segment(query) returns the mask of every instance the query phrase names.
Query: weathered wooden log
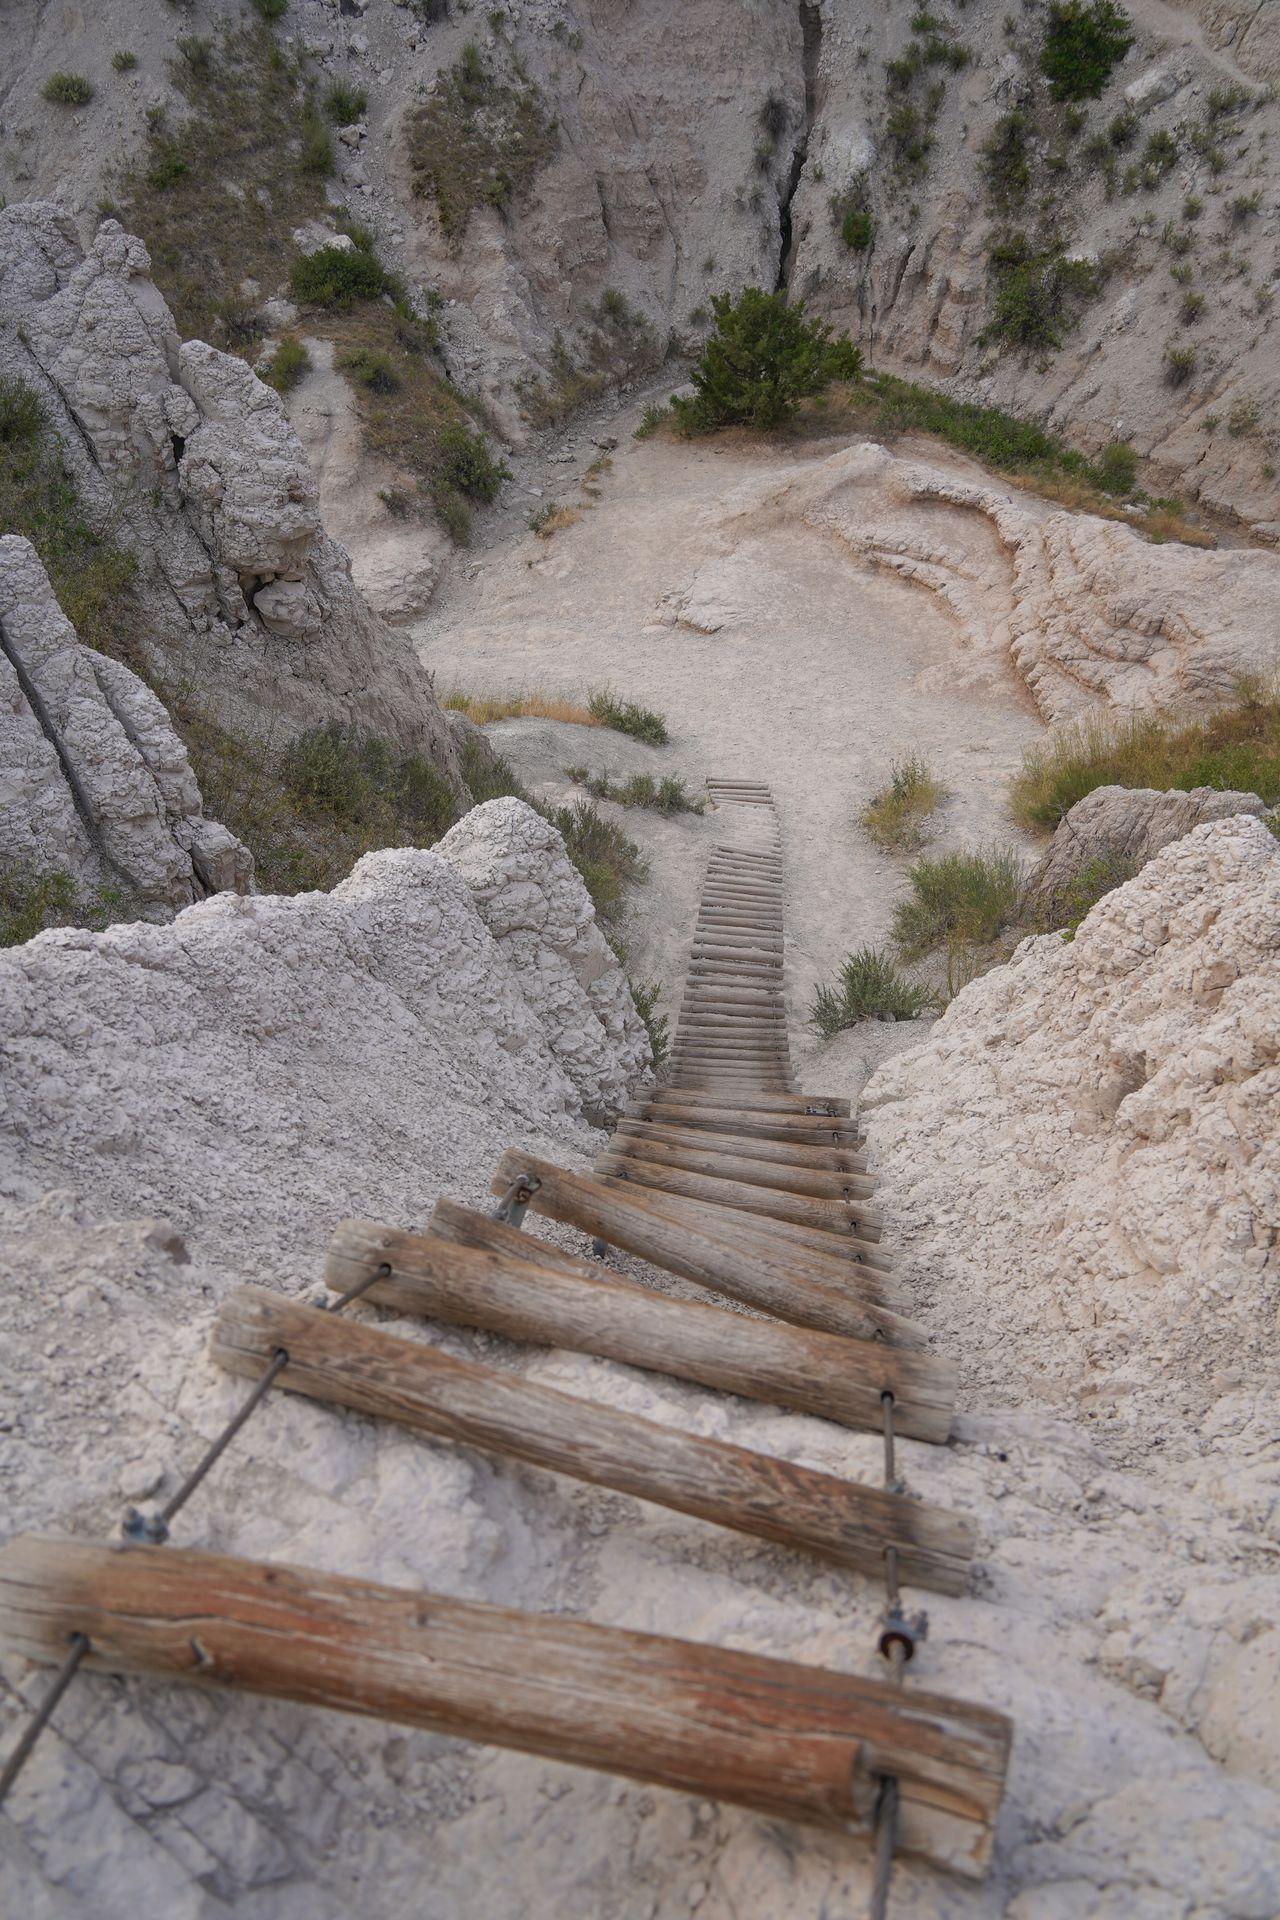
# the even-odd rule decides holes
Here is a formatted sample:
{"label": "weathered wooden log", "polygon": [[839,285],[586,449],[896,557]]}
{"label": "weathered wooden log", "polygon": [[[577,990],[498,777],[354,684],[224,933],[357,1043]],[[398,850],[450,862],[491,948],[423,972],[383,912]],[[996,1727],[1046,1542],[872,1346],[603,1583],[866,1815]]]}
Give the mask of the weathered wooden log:
{"label": "weathered wooden log", "polygon": [[526,1171],[540,1182],[529,1203],[534,1211],[562,1221],[706,1287],[793,1322],[857,1338],[884,1336],[900,1345],[923,1346],[923,1331],[870,1297],[878,1277],[868,1272],[861,1287],[859,1268],[839,1263],[839,1283],[813,1277],[801,1252],[778,1236],[775,1246],[765,1234],[742,1229],[735,1244],[735,1222],[724,1210],[642,1194],[617,1182],[571,1173],[522,1152],[508,1151],[500,1163],[493,1190],[502,1194]]}
{"label": "weathered wooden log", "polygon": [[[849,1117],[852,1103],[846,1098],[802,1092],[798,1092],[784,1098],[745,1104],[749,1110],[765,1109],[772,1111],[797,1112],[806,1116],[813,1114],[819,1117]],[[664,1088],[656,1088],[648,1098],[660,1102],[669,1099],[672,1103],[685,1105],[698,1104],[675,1095],[669,1095]]]}
{"label": "weathered wooden log", "polygon": [[606,1151],[596,1160],[596,1173],[640,1183],[652,1191],[733,1208],[751,1214],[814,1229],[838,1240],[862,1237],[867,1229],[880,1223],[861,1200],[822,1197],[761,1186],[720,1173],[690,1171],[677,1165]]}
{"label": "weathered wooden log", "polygon": [[850,1427],[878,1430],[883,1421],[882,1392],[893,1393],[895,1428],[905,1436],[942,1443],[948,1436],[954,1402],[954,1368],[938,1359],[873,1342],[857,1341],[666,1296],[548,1248],[549,1260],[522,1257],[545,1243],[496,1221],[488,1224],[520,1245],[483,1248],[449,1242],[435,1231],[417,1235],[360,1219],[341,1222],[328,1247],[325,1284],[340,1294],[386,1263],[392,1271],[363,1297],[375,1302],[452,1324],[483,1328],[515,1340],[587,1353],[822,1417]]}
{"label": "weathered wooden log", "polygon": [[212,1358],[231,1371],[256,1378],[282,1348],[290,1357],[275,1386],[622,1492],[759,1538],[812,1552],[867,1573],[882,1573],[886,1548],[896,1547],[903,1580],[947,1592],[963,1592],[973,1545],[965,1522],[941,1509],[675,1429],[472,1362],[350,1319],[342,1319],[261,1288],[239,1288],[220,1307],[211,1342]]}
{"label": "weathered wooden log", "polygon": [[782,1171],[827,1172],[836,1178],[854,1176],[870,1180],[867,1154],[849,1148],[813,1147],[721,1135],[679,1125],[677,1109],[673,1109],[670,1121],[645,1121],[622,1117],[615,1125],[614,1141],[647,1140],[673,1147],[768,1164]]}
{"label": "weathered wooden log", "polygon": [[875,1181],[866,1175],[772,1163],[656,1139],[647,1135],[627,1135],[617,1131],[610,1142],[611,1155],[645,1160],[688,1172],[739,1181],[782,1192],[833,1200],[849,1198],[865,1201],[874,1191]]}
{"label": "weathered wooden log", "polygon": [[[681,1126],[731,1137],[756,1138],[800,1145],[858,1147],[862,1141],[861,1131],[849,1120],[838,1116],[827,1119],[791,1112],[748,1110],[748,1098],[695,1095],[691,1089],[663,1088],[664,1093],[690,1093],[690,1101],[677,1107],[666,1101],[639,1099],[626,1103],[625,1116],[637,1119],[662,1118],[679,1111]],[[711,1105],[712,1098],[723,1103]]]}
{"label": "weathered wooden log", "polygon": [[0,1636],[10,1654],[49,1664],[61,1661],[73,1633],[88,1635],[88,1665],[106,1672],[150,1674],[377,1718],[577,1764],[847,1832],[865,1830],[873,1816],[879,1776],[890,1772],[899,1782],[899,1841],[903,1849],[975,1878],[988,1864],[1011,1743],[1011,1725],[1000,1713],[935,1695],[756,1655],[273,1564],[166,1547],[104,1546],[25,1535],[0,1548]]}

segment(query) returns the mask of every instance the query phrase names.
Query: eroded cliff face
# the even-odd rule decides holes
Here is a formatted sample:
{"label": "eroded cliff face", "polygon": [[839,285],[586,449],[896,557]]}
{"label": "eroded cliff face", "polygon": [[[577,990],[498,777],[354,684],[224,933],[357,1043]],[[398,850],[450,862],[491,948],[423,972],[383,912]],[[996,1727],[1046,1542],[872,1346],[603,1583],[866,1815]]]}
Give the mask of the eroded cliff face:
{"label": "eroded cliff face", "polygon": [[222,724],[251,733],[288,733],[339,716],[416,747],[461,791],[453,744],[426,678],[408,646],[371,612],[352,583],[348,557],[322,530],[313,474],[277,397],[243,361],[196,340],[180,342],[141,242],[107,219],[83,252],[70,218],[48,203],[26,202],[0,210],[0,373],[38,396],[88,521],[134,555],[138,631],[127,637],[157,683],[188,689]]}
{"label": "eroded cliff face", "polygon": [[[863,343],[877,364],[1049,421],[1089,452],[1122,437],[1154,461],[1155,484],[1238,514],[1274,538],[1280,521],[1274,473],[1280,378],[1274,322],[1280,119],[1267,87],[1279,60],[1272,10],[1251,0],[1133,1],[1136,43],[1076,125],[1050,98],[1038,65],[1045,9],[939,0],[940,31],[914,33],[911,11],[829,0],[822,4],[590,0],[567,10],[539,0],[425,24],[416,8],[294,0],[280,31],[307,55],[321,85],[335,79],[368,95],[363,119],[341,131],[330,200],[374,228],[381,253],[418,289],[443,296],[443,349],[451,372],[513,437],[600,380],[627,384],[698,343],[713,291],[783,282]],[[147,104],[185,111],[165,72],[177,26],[163,0],[145,0],[129,31],[140,65],[126,80],[110,72],[111,26],[94,17],[36,7],[16,44],[4,163],[10,194],[55,193],[89,227],[106,157],[137,146]],[[1077,320],[1059,311],[1061,344],[999,345],[987,337],[995,294],[993,246],[1013,229],[1036,250],[1099,269]],[[465,158],[473,177],[442,200],[423,156],[421,116],[437,110],[469,42],[477,47],[498,124],[527,108],[534,130],[508,174],[503,154]],[[1023,115],[1025,186],[993,189],[983,148],[1008,114]],[[55,114],[37,92],[51,66],[80,65],[100,89],[83,112]],[[870,215],[868,245],[848,246],[842,220],[852,205]],[[184,33],[213,28],[222,16],[202,1],[183,14]],[[885,67],[939,41],[902,87]],[[1169,348],[1196,350],[1192,372],[1171,383]],[[1182,322],[1186,293],[1204,296],[1194,320]]]}

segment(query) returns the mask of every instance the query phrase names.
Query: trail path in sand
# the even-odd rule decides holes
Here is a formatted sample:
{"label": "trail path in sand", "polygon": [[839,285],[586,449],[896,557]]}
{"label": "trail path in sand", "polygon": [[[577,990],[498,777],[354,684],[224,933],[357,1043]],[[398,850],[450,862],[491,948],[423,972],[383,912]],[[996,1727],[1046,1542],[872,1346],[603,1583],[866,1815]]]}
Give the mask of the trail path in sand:
{"label": "trail path in sand", "polygon": [[[535,690],[576,696],[602,684],[665,715],[672,744],[655,750],[612,732],[532,719],[498,722],[488,734],[539,797],[565,799],[575,792],[562,770],[576,763],[620,778],[636,770],[679,774],[693,790],[710,774],[755,777],[770,784],[778,808],[786,863],[789,1009],[801,1056],[812,1045],[802,1025],[812,992],[854,947],[885,938],[893,901],[905,887],[905,860],[880,853],[857,822],[862,808],[902,757],[921,754],[949,790],[929,847],[1012,843],[1031,851],[1004,811],[1008,777],[1042,727],[1017,675],[1003,657],[963,662],[951,622],[936,599],[855,559],[837,542],[778,515],[764,525],[742,503],[793,460],[816,460],[835,450],[835,442],[796,454],[725,439],[710,443],[633,442],[625,415],[598,496],[575,524],[547,539],[511,524],[447,582],[414,635],[440,694],[454,687],[498,693]],[[650,856],[651,878],[636,894],[625,930],[632,976],[660,981],[668,1008],[677,998],[705,855],[718,830],[714,815],[669,817],[607,806]],[[714,634],[678,624],[678,607],[701,569],[711,561],[719,594]],[[561,501],[577,500],[576,480],[600,445],[581,437],[571,466],[549,468]],[[872,1026],[859,1036],[868,1063],[898,1036]]]}

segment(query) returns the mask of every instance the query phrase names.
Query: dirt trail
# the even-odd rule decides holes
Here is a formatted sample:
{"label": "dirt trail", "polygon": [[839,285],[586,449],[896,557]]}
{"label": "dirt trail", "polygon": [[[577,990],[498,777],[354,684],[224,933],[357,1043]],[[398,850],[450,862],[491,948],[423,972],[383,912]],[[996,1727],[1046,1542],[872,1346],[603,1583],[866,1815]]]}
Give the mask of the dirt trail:
{"label": "dirt trail", "polygon": [[[1003,808],[1008,776],[1041,727],[1011,667],[962,665],[948,617],[932,597],[858,563],[834,541],[778,518],[744,517],[733,494],[799,460],[822,458],[831,445],[798,454],[734,443],[632,442],[626,415],[598,498],[577,523],[545,540],[510,526],[468,568],[455,571],[414,633],[438,689],[543,690],[578,695],[603,682],[666,716],[671,745],[651,750],[614,733],[531,720],[498,723],[490,735],[538,793],[567,796],[566,764],[623,774],[642,768],[679,774],[696,789],[708,774],[743,775],[769,782],[778,806],[786,858],[790,1011],[797,1040],[811,993],[852,947],[883,939],[906,863],[878,852],[856,821],[866,801],[905,754],[925,756],[949,789],[932,845],[974,845],[1017,839]],[[640,892],[626,928],[632,972],[661,982],[669,1004],[682,974],[706,845],[716,836],[713,817],[660,819],[631,808],[625,825],[651,856],[652,878]],[[708,562],[716,593],[714,634],[678,624],[678,605]],[[582,441],[576,466],[549,472],[579,473],[599,443]]]}

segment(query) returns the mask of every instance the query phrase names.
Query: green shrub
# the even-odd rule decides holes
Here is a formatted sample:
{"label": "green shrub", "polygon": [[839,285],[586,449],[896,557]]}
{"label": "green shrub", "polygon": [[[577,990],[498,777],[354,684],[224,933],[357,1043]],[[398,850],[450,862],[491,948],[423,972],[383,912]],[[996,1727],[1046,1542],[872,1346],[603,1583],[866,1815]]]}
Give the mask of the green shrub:
{"label": "green shrub", "polygon": [[59,71],[50,75],[41,89],[43,97],[51,103],[74,106],[83,106],[93,99],[95,89],[85,76]]}
{"label": "green shrub", "polygon": [[336,81],[328,88],[324,97],[324,110],[333,124],[341,127],[354,124],[362,119],[367,107],[367,94],[363,89],[355,88]]}
{"label": "green shrub", "polygon": [[1053,828],[1077,801],[1103,784],[1188,791],[1198,786],[1257,793],[1269,806],[1280,800],[1280,694],[1245,687],[1237,699],[1206,718],[1188,722],[1168,716],[1146,715],[1109,725],[1101,721],[1082,721],[1029,750],[1012,789],[1011,804],[1015,817],[1028,826]]}
{"label": "green shrub", "polygon": [[913,1020],[936,1008],[936,997],[931,989],[904,974],[887,951],[866,946],[845,958],[835,986],[821,986],[815,992],[807,1019],[827,1039],[865,1019]]}
{"label": "green shrub", "polygon": [[193,74],[203,79],[209,78],[213,70],[213,41],[209,38],[192,35],[179,37],[176,42],[177,51]]}
{"label": "green shrub", "polygon": [[1039,65],[1049,81],[1051,94],[1059,101],[1077,101],[1100,96],[1114,68],[1133,44],[1132,22],[1128,14],[1111,0],[1051,0]]}
{"label": "green shrub", "polygon": [[1165,346],[1163,357],[1163,376],[1166,384],[1175,388],[1182,386],[1190,380],[1195,370],[1198,358],[1198,349],[1193,345],[1179,346],[1170,341]]}
{"label": "green shrub", "polygon": [[1072,937],[1093,906],[1110,892],[1134,876],[1140,867],[1137,861],[1116,851],[1108,850],[1089,859],[1067,883],[1056,888],[1051,895],[1036,901],[1035,918],[1037,926],[1044,930],[1062,930]]}
{"label": "green shrub", "polygon": [[586,787],[593,798],[628,807],[636,807],[670,815],[686,812],[700,814],[705,811],[705,800],[695,800],[689,795],[681,777],[667,776],[657,780],[649,773],[638,773],[621,782],[613,782],[606,773],[592,775],[586,766],[565,768],[566,776]]}
{"label": "green shrub", "polygon": [[491,455],[483,435],[466,427],[461,421],[456,419],[446,423],[439,431],[437,442],[443,480],[470,500],[480,504],[488,504],[495,500],[504,481],[510,477],[510,469]]}
{"label": "green shrub", "polygon": [[1030,140],[1031,126],[1026,114],[1016,109],[1003,115],[996,123],[982,149],[982,167],[992,205],[999,211],[1010,214],[1022,205],[1031,185]]}
{"label": "green shrub", "polygon": [[1205,295],[1197,289],[1184,293],[1179,308],[1179,317],[1183,325],[1193,324],[1202,314],[1206,304]]}
{"label": "green shrub", "polygon": [[178,146],[167,141],[153,145],[151,161],[145,176],[147,186],[156,192],[167,192],[185,178],[189,172],[188,161]]}
{"label": "green shrub", "polygon": [[736,302],[727,293],[712,298],[716,326],[691,374],[696,396],[672,402],[678,424],[684,433],[703,433],[725,425],[742,424],[762,431],[776,426],[795,412],[799,399],[817,392],[833,379],[856,379],[862,358],[846,336],[833,337],[825,323],[805,320],[803,301],[789,306],[784,295],[747,288]]}
{"label": "green shrub", "polygon": [[633,439],[642,440],[651,436],[663,422],[670,418],[670,406],[660,403],[649,403],[643,410],[640,421],[633,433]]}
{"label": "green shrub", "polygon": [[592,802],[580,800],[569,806],[548,810],[545,816],[563,836],[568,854],[583,880],[599,917],[607,922],[618,920],[627,888],[645,878],[648,869],[639,849],[618,826],[604,818]]}
{"label": "green shrub", "polygon": [[249,0],[258,16],[265,22],[273,22],[284,16],[288,9],[288,0]]}
{"label": "green shrub", "polygon": [[892,921],[894,943],[907,959],[915,959],[943,945],[988,946],[1018,919],[1025,882],[1020,862],[1012,852],[1000,849],[988,852],[968,851],[947,853],[936,859],[922,858],[909,868],[910,895],[895,905]]}
{"label": "green shrub", "polygon": [[43,407],[37,394],[18,380],[0,377],[0,445],[16,447],[33,443],[44,433],[46,423]]}
{"label": "green shrub", "polygon": [[300,166],[304,173],[317,178],[328,178],[335,170],[335,157],[331,135],[323,117],[314,107],[307,107],[302,115]]}
{"label": "green shrub", "polygon": [[1038,248],[1022,233],[1009,234],[992,249],[990,261],[995,290],[993,313],[987,329],[987,337],[1026,350],[1052,350],[1060,346],[1065,332],[1075,324],[1084,305],[1098,293],[1103,275],[1091,261],[1069,259],[1057,248]]}
{"label": "green shrub", "polygon": [[600,688],[589,692],[587,705],[589,714],[599,724],[623,733],[648,745],[659,746],[669,743],[669,735],[665,720],[658,713],[630,701],[620,701],[610,688]]}
{"label": "green shrub", "polygon": [[1177,163],[1178,153],[1177,140],[1169,130],[1161,128],[1148,137],[1144,150],[1145,166],[1152,170],[1159,180]]}
{"label": "green shrub", "polygon": [[1137,454],[1126,442],[1111,442],[1090,469],[1090,477],[1100,490],[1110,495],[1121,497],[1131,494],[1136,484],[1137,468]]}
{"label": "green shrub", "polygon": [[282,394],[292,390],[311,368],[310,356],[303,342],[294,335],[286,335],[280,340],[264,378],[276,391]]}
{"label": "green shrub", "polygon": [[640,983],[628,977],[628,983],[637,1012],[645,1026],[650,1040],[654,1068],[660,1067],[666,1059],[669,1049],[669,1017],[657,1010],[661,990],[658,982]]}
{"label": "green shrub", "polygon": [[872,214],[863,205],[848,206],[843,214],[840,226],[841,235],[844,245],[851,251],[860,252],[868,250],[872,244],[875,232],[875,224]]}
{"label": "green shrub", "polygon": [[333,720],[300,734],[281,755],[281,773],[284,785],[303,816],[312,819],[331,817],[339,826],[379,828],[385,825],[405,832],[408,844],[429,844],[449,829],[457,813],[456,799],[444,779],[426,759],[372,733]]}
{"label": "green shrub", "polygon": [[136,55],[130,51],[122,49],[116,51],[112,57],[112,67],[118,74],[134,70],[138,64]]}
{"label": "green shrub", "polygon": [[70,875],[62,870],[37,875],[19,866],[0,871],[0,948],[8,948],[26,943],[46,928],[73,924],[77,903],[76,889]]}
{"label": "green shrub", "polygon": [[877,792],[860,816],[861,823],[874,841],[886,851],[916,850],[923,844],[929,818],[943,799],[944,788],[925,763],[915,756],[892,766],[889,784]]}
{"label": "green shrub", "polygon": [[294,298],[305,304],[346,309],[360,301],[377,298],[386,288],[386,276],[380,264],[372,254],[359,247],[348,249],[328,245],[295,260],[290,273],[289,288]]}
{"label": "green shrub", "polygon": [[336,366],[348,373],[371,393],[390,394],[398,391],[403,384],[394,362],[387,353],[360,346],[339,351],[336,357]]}

